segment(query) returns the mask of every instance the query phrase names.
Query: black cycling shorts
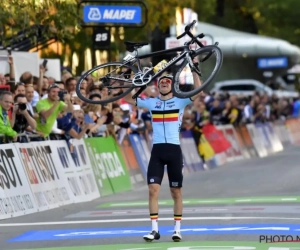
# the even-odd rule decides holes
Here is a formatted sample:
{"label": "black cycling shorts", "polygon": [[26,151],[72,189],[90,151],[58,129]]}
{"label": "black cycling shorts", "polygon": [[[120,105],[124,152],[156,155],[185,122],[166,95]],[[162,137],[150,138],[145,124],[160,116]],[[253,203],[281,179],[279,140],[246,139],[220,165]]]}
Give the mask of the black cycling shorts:
{"label": "black cycling shorts", "polygon": [[184,168],[182,153],[180,145],[171,144],[165,143],[160,144],[154,144],[152,149],[150,161],[148,167],[147,176],[147,180],[148,184],[157,184],[161,185],[163,178],[165,170],[164,166],[167,165],[167,170],[169,182],[169,186],[173,188],[181,188],[183,180],[183,166]]}

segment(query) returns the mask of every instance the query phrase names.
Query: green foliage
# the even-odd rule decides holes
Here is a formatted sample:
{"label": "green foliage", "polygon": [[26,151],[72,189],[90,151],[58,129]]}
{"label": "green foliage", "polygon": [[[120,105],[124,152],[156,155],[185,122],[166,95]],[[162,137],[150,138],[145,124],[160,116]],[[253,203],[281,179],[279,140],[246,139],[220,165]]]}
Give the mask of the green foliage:
{"label": "green foliage", "polygon": [[200,21],[207,22],[228,28],[263,35],[274,37],[286,40],[293,44],[300,45],[299,37],[300,35],[300,21],[299,16],[300,0],[286,0],[282,1],[276,0],[225,0],[224,16],[220,17],[216,15],[216,0],[201,0],[194,8],[198,15]]}
{"label": "green foliage", "polygon": [[143,28],[126,28],[125,38],[128,40],[141,41],[147,41],[151,40],[151,33],[155,28],[159,28],[161,31],[165,32],[171,25],[176,23],[175,14],[177,7],[183,7],[187,8],[192,7],[192,9],[199,0],[183,0],[185,1],[179,0],[144,0],[148,10],[148,20],[147,25]]}
{"label": "green foliage", "polygon": [[48,26],[51,28],[46,31],[44,35],[48,36],[54,33],[60,39],[70,38],[74,33],[77,23],[78,18],[77,15],[77,9],[76,0],[0,0],[0,35],[2,40],[11,36],[22,30],[26,29],[35,24]]}

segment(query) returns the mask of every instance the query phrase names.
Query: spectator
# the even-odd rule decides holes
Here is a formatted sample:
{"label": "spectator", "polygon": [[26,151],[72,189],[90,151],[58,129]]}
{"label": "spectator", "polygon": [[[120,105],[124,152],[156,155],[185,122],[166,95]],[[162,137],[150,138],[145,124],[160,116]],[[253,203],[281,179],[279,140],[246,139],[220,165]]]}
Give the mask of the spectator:
{"label": "spectator", "polygon": [[19,83],[15,85],[14,95],[16,96],[20,94],[23,95],[25,95],[25,84],[23,83]]}
{"label": "spectator", "polygon": [[70,72],[66,71],[62,74],[62,81],[65,85],[67,79],[72,77],[72,74]]}
{"label": "spectator", "polygon": [[246,104],[243,111],[244,119],[244,123],[249,124],[247,123],[252,123],[254,120],[254,104],[255,104],[254,100],[252,100],[247,104]]}
{"label": "spectator", "polygon": [[[101,109],[101,105],[99,105],[87,104],[83,109],[85,114],[84,119],[84,123],[92,124],[93,126],[90,127],[90,132],[97,136],[103,136],[105,133],[106,135],[107,127],[105,124],[106,120],[107,122],[106,110],[103,106]],[[94,94],[90,96],[91,101],[92,100],[101,100],[101,96],[98,94]]]}
{"label": "spectator", "polygon": [[65,103],[59,100],[59,98],[58,94],[60,90],[59,85],[55,84],[54,84],[49,87],[48,92],[48,97],[45,99],[40,100],[37,104],[36,108],[38,115],[39,113],[39,117],[37,120],[37,131],[42,132],[44,136],[44,137],[48,137],[52,130],[52,128],[59,114],[64,111],[67,112],[72,112],[73,110],[73,106],[70,99],[70,95],[68,94],[65,95],[64,98]]}
{"label": "spectator", "polygon": [[84,137],[88,131],[89,130],[91,129],[93,125],[91,124],[87,124],[83,122],[84,120],[84,111],[82,110],[75,110],[73,114],[73,121],[71,122],[72,126],[68,132],[67,134],[72,138],[76,139],[80,139]]}
{"label": "spectator", "polygon": [[232,107],[231,107],[229,115],[228,113],[229,123],[235,126],[239,124],[242,118],[242,113],[240,108],[239,107],[239,101],[237,97],[238,96],[231,96],[230,99],[231,99],[231,103]]}
{"label": "spectator", "polygon": [[[8,112],[11,108],[13,104],[13,98],[12,93],[7,91],[4,91],[0,93],[0,102],[1,106],[0,111],[0,134],[2,134],[11,138],[14,142],[17,141],[17,132],[12,129],[9,119],[8,114]],[[2,142],[7,142],[7,140],[2,140]]]}
{"label": "spectator", "polygon": [[[11,125],[13,128],[13,130],[20,134],[25,132],[26,128],[27,129],[29,125],[33,131],[36,129],[36,122],[34,118],[33,119],[33,115],[27,107],[27,100],[24,94],[19,94],[14,97],[14,104],[11,121]],[[25,142],[27,141],[25,137],[19,137],[18,140],[20,142]]]}
{"label": "spectator", "polygon": [[39,91],[39,78],[34,76],[29,72],[24,72],[21,76],[20,78],[20,82],[25,84],[25,87],[33,85],[35,91],[34,92],[34,96],[31,102],[32,107],[35,107],[40,98]]}
{"label": "spectator", "polygon": [[2,74],[0,74],[0,85],[6,85],[7,83],[7,81],[4,75]]}
{"label": "spectator", "polygon": [[71,94],[75,92],[77,82],[76,79],[77,78],[71,77],[67,79],[65,84],[65,88],[69,94]]}
{"label": "spectator", "polygon": [[32,101],[34,97],[34,90],[33,85],[27,85],[25,89],[25,94],[27,101],[27,107],[29,111],[30,111],[33,116],[33,117],[37,118],[39,116],[36,116],[32,105]]}
{"label": "spectator", "polygon": [[221,106],[220,101],[219,99],[215,99],[212,104],[212,107],[210,109],[210,122],[215,125],[220,125],[221,123],[222,114],[222,110],[223,110]]}

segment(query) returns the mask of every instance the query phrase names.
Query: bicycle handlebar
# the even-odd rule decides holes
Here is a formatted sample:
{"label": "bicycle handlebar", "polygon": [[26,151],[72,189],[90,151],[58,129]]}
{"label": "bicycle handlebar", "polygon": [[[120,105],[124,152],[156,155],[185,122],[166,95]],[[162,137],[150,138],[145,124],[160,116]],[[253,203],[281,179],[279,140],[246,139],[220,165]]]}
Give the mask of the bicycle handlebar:
{"label": "bicycle handlebar", "polygon": [[[190,31],[195,24],[196,24],[196,20],[193,21],[193,22],[187,25],[186,24],[185,31],[185,32],[177,37],[177,39],[180,39],[186,35],[187,35],[192,38],[191,43],[192,43],[196,42],[200,47],[204,47],[204,45],[199,41],[198,41],[197,37],[194,37],[194,36]],[[205,36],[203,34],[203,36],[201,38]]]}

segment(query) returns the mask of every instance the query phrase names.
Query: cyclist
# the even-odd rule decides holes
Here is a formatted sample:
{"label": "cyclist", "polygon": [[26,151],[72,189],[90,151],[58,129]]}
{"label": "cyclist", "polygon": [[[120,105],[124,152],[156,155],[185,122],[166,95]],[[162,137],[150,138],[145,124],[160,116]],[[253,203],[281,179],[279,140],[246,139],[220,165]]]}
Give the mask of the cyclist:
{"label": "cyclist", "polygon": [[[152,222],[152,231],[148,234],[143,236],[144,240],[148,241],[159,240],[160,236],[158,228],[158,197],[164,173],[164,166],[167,165],[167,171],[171,193],[174,203],[174,222],[175,220],[174,232],[172,236],[173,242],[181,241],[182,237],[180,231],[181,221],[183,208],[181,191],[183,178],[183,159],[180,145],[179,134],[185,107],[192,102],[196,96],[191,98],[181,99],[173,96],[171,89],[172,80],[172,76],[165,75],[160,78],[158,82],[159,96],[155,98],[138,98],[134,101],[131,94],[127,95],[124,99],[129,103],[136,106],[147,109],[151,112],[153,131],[153,144],[150,161],[148,166],[147,175],[147,179],[149,194],[149,206],[150,218]],[[201,81],[196,72],[193,72],[194,87],[197,88],[201,85]],[[196,66],[198,63],[197,59],[193,59]]]}

